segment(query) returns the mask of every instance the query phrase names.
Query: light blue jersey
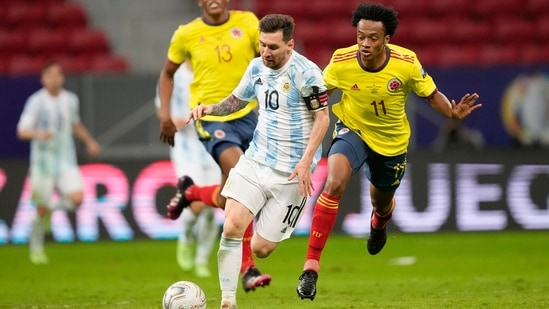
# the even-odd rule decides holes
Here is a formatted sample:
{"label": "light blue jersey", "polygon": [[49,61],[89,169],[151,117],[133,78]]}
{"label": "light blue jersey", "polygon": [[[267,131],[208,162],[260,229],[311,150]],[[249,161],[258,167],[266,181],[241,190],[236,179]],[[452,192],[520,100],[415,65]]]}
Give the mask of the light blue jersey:
{"label": "light blue jersey", "polygon": [[[302,157],[308,144],[314,121],[314,110],[309,110],[303,98],[310,96],[313,92],[313,87],[318,87],[320,92],[326,91],[325,85],[321,71],[317,65],[293,50],[291,57],[283,67],[277,70],[272,70],[264,65],[261,58],[256,58],[251,61],[240,83],[233,92],[234,96],[245,101],[251,101],[257,98],[259,109],[259,117],[258,124],[254,132],[252,142],[244,155],[260,163],[282,172],[291,173]],[[321,157],[322,150],[321,145],[315,154],[311,169],[315,168]],[[322,110],[325,106],[316,110]]]}
{"label": "light blue jersey", "polygon": [[67,169],[77,166],[76,152],[73,135],[73,126],[80,122],[79,111],[79,101],[77,96],[73,93],[62,89],[58,96],[52,96],[45,89],[41,89],[30,96],[25,105],[21,116],[17,126],[18,131],[31,130],[48,132],[52,134],[52,138],[47,140],[31,139],[31,151],[30,170],[32,175],[40,174],[42,176],[58,176]]}

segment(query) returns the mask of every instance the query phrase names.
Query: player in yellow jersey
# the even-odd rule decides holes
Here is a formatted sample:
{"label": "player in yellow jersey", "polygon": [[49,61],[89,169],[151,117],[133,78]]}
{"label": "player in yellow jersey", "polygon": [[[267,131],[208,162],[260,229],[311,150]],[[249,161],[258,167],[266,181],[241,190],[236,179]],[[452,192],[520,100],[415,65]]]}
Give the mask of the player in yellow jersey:
{"label": "player in yellow jersey", "polygon": [[[203,16],[175,29],[168,48],[167,59],[159,76],[160,120],[161,140],[173,146],[176,128],[170,117],[170,104],[173,87],[173,76],[183,62],[189,61],[194,71],[194,78],[190,86],[191,98],[190,109],[200,104],[214,104],[226,98],[238,84],[249,63],[259,52],[259,20],[252,12],[228,10],[228,0],[199,0],[198,5],[202,8]],[[250,143],[257,121],[257,115],[254,110],[258,102],[251,102],[248,106],[236,113],[225,116],[207,116],[195,122],[195,127],[200,138],[207,150],[221,167],[222,174],[221,185],[205,186],[196,186],[190,177],[182,176],[178,181],[176,194],[167,207],[169,217],[174,220],[179,217],[183,209],[193,201],[202,201],[208,205],[224,208],[225,198],[219,194],[231,168],[235,166],[238,160]],[[270,275],[261,274],[255,266],[250,244],[253,233],[253,222],[248,227],[243,239],[242,264],[241,271],[243,288],[247,291],[270,284]]]}
{"label": "player in yellow jersey", "polygon": [[359,171],[364,164],[366,175],[370,181],[370,195],[373,208],[370,225],[370,235],[367,242],[368,253],[375,255],[381,251],[387,241],[386,226],[395,207],[394,195],[405,172],[407,150],[410,134],[410,128],[405,111],[405,104],[410,91],[426,99],[433,109],[450,118],[461,120],[482,105],[476,103],[479,97],[476,93],[464,95],[457,105],[454,100],[450,101],[437,88],[433,80],[422,67],[414,51],[388,43],[396,30],[398,23],[395,11],[380,4],[360,3],[352,14],[352,25],[357,28],[357,45],[336,50],[324,71],[324,77],[328,90],[340,89],[342,93],[341,101],[331,108],[338,119],[335,135],[328,153],[328,174],[327,181],[315,205],[306,259],[297,290],[299,297],[313,300],[316,294],[316,284],[320,267],[319,260],[335,221],[341,197],[351,176]]}

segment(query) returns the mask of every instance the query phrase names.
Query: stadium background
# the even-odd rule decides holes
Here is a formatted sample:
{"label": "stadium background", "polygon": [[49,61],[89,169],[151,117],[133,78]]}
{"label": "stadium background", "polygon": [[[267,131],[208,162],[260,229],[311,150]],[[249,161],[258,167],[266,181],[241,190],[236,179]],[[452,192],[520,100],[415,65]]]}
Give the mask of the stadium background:
{"label": "stadium background", "polygon": [[[168,159],[168,148],[158,141],[158,128],[152,101],[159,70],[164,60],[168,41],[176,26],[201,14],[195,1],[167,0],[156,1],[140,0],[26,0],[16,1],[0,0],[0,195],[0,243],[26,243],[32,214],[27,177],[29,144],[16,140],[15,127],[26,98],[39,87],[39,71],[46,58],[57,57],[68,70],[67,88],[77,93],[81,100],[81,118],[103,146],[103,153],[95,163],[81,155],[82,170],[86,178],[86,201],[75,217],[60,212],[54,213],[54,238],[59,242],[94,241],[102,237],[123,240],[145,237],[158,239],[175,238],[180,225],[163,218],[164,206],[172,193],[175,179]],[[549,229],[548,145],[542,142],[530,144],[525,135],[549,139],[549,97],[546,76],[549,71],[549,2],[542,0],[504,0],[500,1],[444,0],[435,1],[383,0],[398,10],[401,24],[392,42],[412,48],[445,95],[458,100],[465,92],[479,92],[484,107],[463,122],[467,127],[481,133],[484,138],[484,147],[478,150],[446,150],[433,149],[445,120],[418,98],[411,96],[408,103],[408,115],[413,128],[408,169],[405,181],[397,196],[399,202],[392,228],[404,232],[468,231]],[[255,10],[259,18],[268,13],[290,13],[296,20],[297,49],[324,67],[334,49],[354,43],[354,30],[350,25],[350,15],[357,1],[261,1],[231,1],[231,7]],[[369,204],[366,180],[357,174],[342,202],[336,230],[344,234],[363,235],[368,231]],[[541,96],[537,96],[535,119],[524,117],[531,100],[527,88],[542,84]],[[310,206],[298,230],[300,234],[307,234],[311,211]],[[321,189],[325,170],[322,165],[316,172],[317,189]],[[328,135],[324,147],[330,144]]]}

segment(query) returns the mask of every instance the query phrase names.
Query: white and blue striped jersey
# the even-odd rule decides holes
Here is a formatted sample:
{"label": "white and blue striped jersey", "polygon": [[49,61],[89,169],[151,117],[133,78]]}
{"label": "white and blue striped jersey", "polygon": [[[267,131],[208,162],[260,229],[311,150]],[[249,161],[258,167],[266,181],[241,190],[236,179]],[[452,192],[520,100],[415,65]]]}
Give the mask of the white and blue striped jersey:
{"label": "white and blue striped jersey", "polygon": [[[293,50],[290,58],[284,66],[276,71],[265,66],[260,57],[253,59],[250,63],[240,83],[233,92],[234,96],[243,101],[251,101],[257,98],[259,109],[258,123],[254,132],[253,139],[245,155],[260,163],[282,172],[291,173],[302,157],[308,144],[314,121],[314,111],[309,110],[303,98],[310,96],[313,92],[313,87],[318,87],[320,92],[327,91],[323,79],[322,72],[317,65]],[[322,150],[321,145],[315,154],[311,168],[313,171],[321,157]]]}
{"label": "white and blue striped jersey", "polygon": [[72,92],[62,89],[58,96],[51,96],[46,89],[42,88],[29,97],[25,105],[17,126],[18,131],[30,130],[45,131],[52,133],[52,138],[47,140],[31,139],[31,145],[30,166],[31,174],[38,173],[43,176],[57,176],[64,172],[64,168],[77,166],[77,161],[73,133],[73,125],[80,123],[79,110],[79,101],[77,96]]}

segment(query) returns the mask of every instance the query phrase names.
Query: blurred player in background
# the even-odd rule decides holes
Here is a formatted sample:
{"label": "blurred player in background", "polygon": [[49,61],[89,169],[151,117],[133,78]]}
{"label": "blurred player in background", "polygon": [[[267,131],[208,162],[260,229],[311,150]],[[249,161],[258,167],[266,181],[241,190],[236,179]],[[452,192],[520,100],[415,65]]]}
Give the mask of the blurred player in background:
{"label": "blurred player in background", "polygon": [[[194,126],[186,124],[185,119],[189,112],[190,91],[189,87],[193,77],[193,73],[187,61],[174,73],[173,92],[171,99],[171,111],[172,119],[178,130],[174,138],[174,147],[170,147],[170,155],[177,177],[190,174],[198,184],[209,185],[219,183],[221,175],[220,170],[217,164],[206,151],[198,138]],[[181,213],[183,229],[178,239],[176,258],[179,266],[185,271],[190,271],[194,269],[195,275],[199,277],[211,277],[211,272],[208,266],[209,257],[211,253],[219,231],[215,218],[215,209],[208,206],[202,202],[198,201],[192,203],[188,209]],[[160,101],[157,93],[155,101],[156,108],[160,109]],[[196,253],[194,248],[196,243]]]}
{"label": "blurred player in background", "polygon": [[326,184],[315,205],[306,260],[297,290],[299,297],[313,300],[316,293],[316,284],[320,267],[320,256],[334,225],[341,197],[351,176],[356,173],[366,164],[365,171],[370,183],[370,195],[373,207],[370,225],[370,235],[367,241],[367,250],[372,255],[379,253],[387,241],[386,228],[396,204],[394,195],[404,175],[407,159],[407,150],[410,134],[410,129],[405,110],[405,103],[411,91],[426,99],[433,109],[449,118],[461,120],[482,105],[476,103],[479,96],[475,93],[465,95],[457,105],[454,100],[450,101],[437,88],[433,80],[422,67],[414,51],[389,43],[399,23],[395,11],[380,4],[362,3],[357,6],[352,16],[352,25],[357,28],[357,44],[336,50],[324,72],[324,79],[330,92],[338,88],[342,93],[341,101],[333,106],[333,112],[339,119],[336,125],[336,133],[328,153],[328,175]]}
{"label": "blurred player in background", "polygon": [[[82,204],[84,196],[82,178],[77,160],[73,134],[85,143],[89,156],[97,156],[100,151],[100,146],[82,123],[79,116],[79,99],[75,94],[64,89],[64,75],[62,67],[58,62],[52,61],[46,63],[42,71],[41,80],[43,87],[28,98],[17,126],[17,135],[21,140],[31,140],[30,163],[30,173],[32,192],[32,201],[36,206],[36,215],[32,222],[29,242],[30,246],[30,259],[33,264],[48,264],[48,258],[44,251],[45,232],[49,230],[50,212],[58,208],[73,211]],[[54,202],[53,197],[55,189],[59,194],[59,200]]]}
{"label": "blurred player in background", "polygon": [[[228,10],[228,0],[199,0],[198,4],[202,8],[203,16],[181,26],[174,32],[169,46],[167,60],[160,74],[159,83],[159,95],[161,103],[159,114],[160,120],[160,138],[164,142],[174,146],[174,135],[177,129],[170,117],[170,102],[173,85],[173,76],[182,62],[189,60],[195,76],[190,86],[191,92],[190,108],[194,108],[200,104],[212,104],[220,101],[229,95],[239,82],[248,64],[259,53],[259,40],[258,19],[252,12]],[[222,176],[221,185],[198,187],[189,176],[179,177],[177,193],[167,207],[169,218],[177,219],[184,208],[194,201],[200,200],[209,205],[224,208],[225,198],[219,194],[231,168],[235,166],[238,160],[250,143],[257,120],[257,115],[254,111],[258,102],[252,102],[238,112],[224,116],[207,116],[195,123],[195,127],[200,139],[208,151],[221,168]],[[255,290],[257,287],[269,285],[271,279],[269,275],[261,274],[255,265],[250,246],[253,229],[253,221],[248,227],[244,236],[241,275],[245,291]]]}
{"label": "blurred player in background", "polygon": [[311,173],[321,158],[321,144],[330,123],[327,94],[321,71],[318,66],[293,50],[294,44],[293,36],[294,26],[293,18],[287,15],[272,14],[260,19],[260,56],[252,61],[239,84],[232,94],[216,105],[198,105],[188,117],[196,120],[207,115],[226,115],[237,112],[254,100],[266,103],[259,106],[259,121],[250,146],[231,172],[222,192],[227,198],[225,210],[225,221],[218,254],[219,280],[222,293],[221,308],[236,308],[236,293],[238,282],[238,270],[235,266],[241,263],[242,239],[247,225],[259,216],[252,242],[252,248],[256,256],[265,258],[276,248],[279,242],[290,237],[296,225],[303,214],[307,197],[311,196],[313,188]]}

